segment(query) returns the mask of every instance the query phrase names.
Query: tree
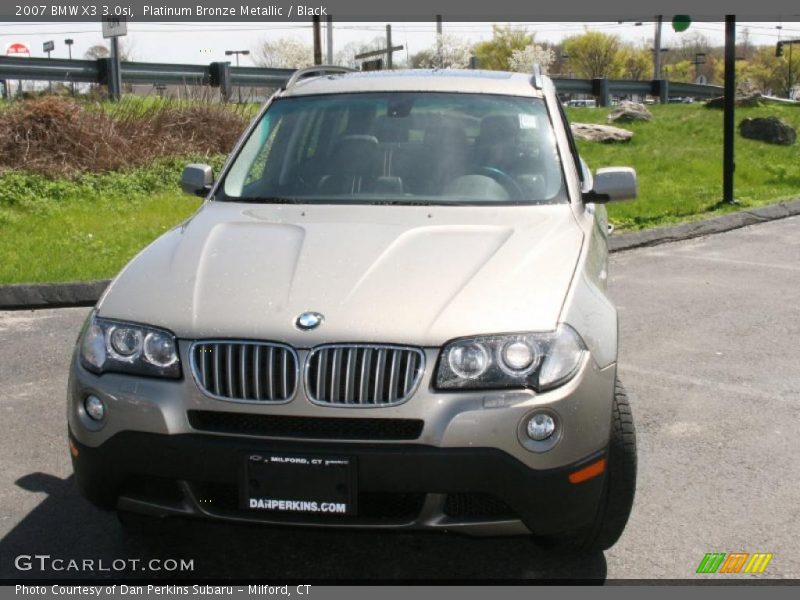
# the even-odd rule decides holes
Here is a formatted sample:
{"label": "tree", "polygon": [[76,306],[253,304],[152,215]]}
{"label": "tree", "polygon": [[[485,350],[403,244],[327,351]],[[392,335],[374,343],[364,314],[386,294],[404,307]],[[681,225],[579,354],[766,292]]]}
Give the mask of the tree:
{"label": "tree", "polygon": [[[84,57],[88,60],[96,60],[102,58],[108,58],[110,55],[110,50],[105,44],[96,44],[85,50]],[[132,60],[134,52],[132,43],[126,43],[120,40],[119,44],[120,60],[127,62]]]}
{"label": "tree", "polygon": [[291,68],[298,69],[313,65],[313,49],[311,45],[302,42],[294,38],[281,38],[274,41],[263,40],[257,49],[253,51],[254,62],[259,66],[271,68]]}
{"label": "tree", "polygon": [[[341,66],[345,66],[353,68],[358,68],[361,63],[361,59],[356,59],[355,56],[366,52],[385,49],[386,45],[385,37],[381,36],[377,36],[368,42],[354,41],[347,44],[335,54],[334,63]],[[371,58],[383,58],[385,64],[386,59],[385,55],[373,57]],[[398,63],[398,61],[393,59],[393,63]]]}
{"label": "tree", "polygon": [[84,57],[89,60],[96,60],[102,58],[107,58],[109,55],[109,49],[104,45],[99,44],[91,46],[84,54]]}
{"label": "tree", "polygon": [[670,81],[681,82],[692,82],[694,79],[694,66],[689,60],[684,60],[676,63],[665,65],[662,70],[664,78]]}
{"label": "tree", "polygon": [[[466,40],[455,35],[445,33],[438,37],[436,44],[417,53],[411,58],[411,65],[415,68],[468,68],[473,51],[472,45]],[[441,46],[441,62],[438,55],[439,42]]]}
{"label": "tree", "polygon": [[583,34],[569,37],[564,40],[563,44],[575,72],[585,78],[612,78],[621,76],[623,70],[620,55],[621,45],[618,36],[597,32],[588,31]]}
{"label": "tree", "polygon": [[636,47],[632,45],[626,45],[621,48],[619,54],[619,60],[622,70],[622,78],[632,80],[645,80],[652,78],[653,68],[653,60],[652,53],[648,47]]}
{"label": "tree", "polygon": [[529,46],[534,45],[534,35],[523,28],[516,28],[509,25],[504,26],[492,25],[492,39],[476,44],[474,51],[481,68],[495,70],[510,70],[510,61],[515,50],[523,51]]}
{"label": "tree", "polygon": [[741,69],[737,69],[737,76],[748,81],[756,88],[762,92],[780,94],[789,97],[791,90],[800,78],[800,69],[794,60],[790,71],[787,55],[776,57],[773,46],[763,46],[754,49],[749,60],[736,63],[738,68],[741,64]]}
{"label": "tree", "polygon": [[543,73],[547,73],[555,58],[554,53],[551,49],[544,48],[540,45],[532,44],[521,50],[517,49],[513,51],[509,63],[509,70],[517,72],[524,72],[526,73],[531,72],[533,64],[539,64]]}

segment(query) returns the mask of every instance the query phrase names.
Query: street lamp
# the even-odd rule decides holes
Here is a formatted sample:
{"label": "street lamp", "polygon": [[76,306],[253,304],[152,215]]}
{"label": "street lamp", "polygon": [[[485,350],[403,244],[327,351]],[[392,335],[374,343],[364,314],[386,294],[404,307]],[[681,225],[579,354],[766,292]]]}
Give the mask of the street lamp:
{"label": "street lamp", "polygon": [[[226,50],[224,55],[228,56],[235,55],[236,57],[236,67],[239,68],[239,56],[242,55],[246,56],[250,54],[250,50]],[[238,92],[238,100],[240,104],[242,102],[241,91],[241,86],[237,86]]]}

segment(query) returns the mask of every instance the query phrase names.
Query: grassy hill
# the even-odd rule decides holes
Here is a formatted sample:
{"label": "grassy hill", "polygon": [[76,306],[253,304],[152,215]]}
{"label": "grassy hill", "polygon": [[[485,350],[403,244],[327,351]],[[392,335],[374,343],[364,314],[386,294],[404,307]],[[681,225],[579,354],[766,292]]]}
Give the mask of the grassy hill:
{"label": "grassy hill", "polygon": [[[789,146],[776,146],[742,138],[738,133],[738,124],[746,117],[778,116],[800,131],[800,107],[771,105],[755,108],[741,108],[736,110],[735,173],[735,197],[742,204],[738,207],[714,208],[722,196],[722,110],[706,109],[702,104],[673,104],[648,106],[654,116],[653,121],[619,126],[634,132],[633,140],[624,144],[601,144],[590,142],[578,142],[580,152],[592,169],[605,166],[633,166],[637,171],[640,187],[640,199],[609,206],[609,216],[616,226],[625,229],[636,229],[701,218],[718,213],[771,203],[778,200],[800,197],[800,144]],[[610,109],[568,108],[568,116],[572,122],[605,123]]]}

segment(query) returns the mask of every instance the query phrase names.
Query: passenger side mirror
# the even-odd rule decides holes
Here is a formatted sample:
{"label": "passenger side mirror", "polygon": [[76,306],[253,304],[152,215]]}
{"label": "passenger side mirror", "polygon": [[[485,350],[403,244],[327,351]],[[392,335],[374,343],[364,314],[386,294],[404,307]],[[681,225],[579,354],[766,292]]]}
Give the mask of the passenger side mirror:
{"label": "passenger side mirror", "polygon": [[602,203],[636,198],[638,194],[638,187],[635,169],[628,167],[609,167],[597,169],[594,177],[591,191],[583,194],[584,202]]}
{"label": "passenger side mirror", "polygon": [[208,164],[188,164],[183,171],[181,181],[181,187],[184,193],[200,196],[205,196],[210,190],[213,184],[213,170]]}

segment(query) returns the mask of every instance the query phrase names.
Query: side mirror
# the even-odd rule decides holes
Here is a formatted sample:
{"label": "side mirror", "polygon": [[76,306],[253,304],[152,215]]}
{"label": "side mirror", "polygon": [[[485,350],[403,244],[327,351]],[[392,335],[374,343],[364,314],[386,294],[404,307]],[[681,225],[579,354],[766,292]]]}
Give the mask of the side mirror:
{"label": "side mirror", "polygon": [[597,203],[633,199],[638,196],[638,187],[636,173],[633,168],[625,167],[610,167],[597,169],[594,177],[592,190],[583,194],[584,201]]}
{"label": "side mirror", "polygon": [[181,187],[184,193],[201,196],[205,196],[210,190],[213,184],[213,172],[211,167],[206,164],[188,164],[183,171],[181,181]]}

